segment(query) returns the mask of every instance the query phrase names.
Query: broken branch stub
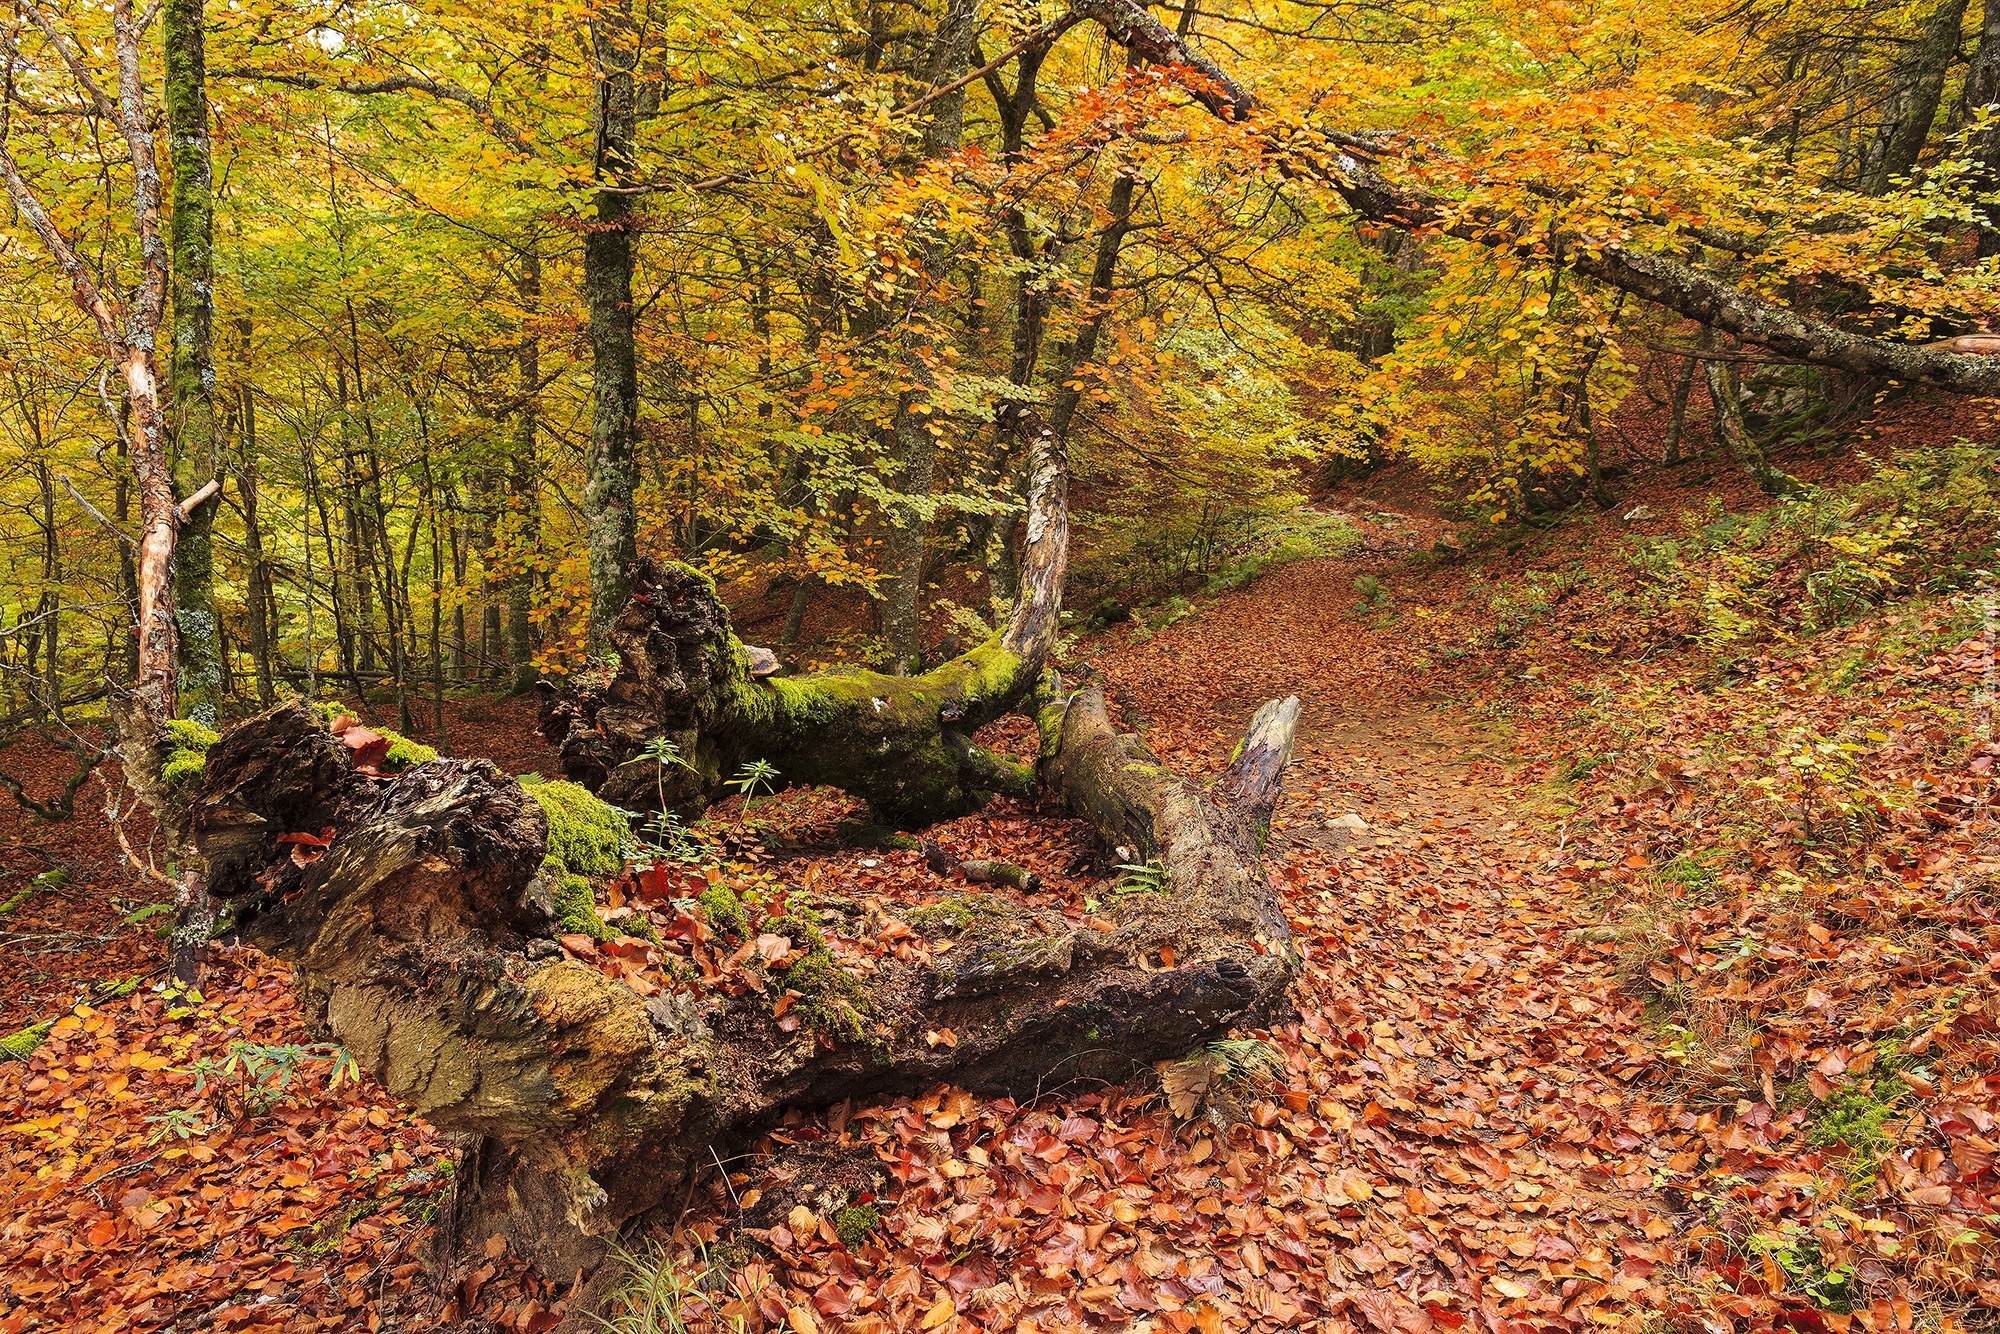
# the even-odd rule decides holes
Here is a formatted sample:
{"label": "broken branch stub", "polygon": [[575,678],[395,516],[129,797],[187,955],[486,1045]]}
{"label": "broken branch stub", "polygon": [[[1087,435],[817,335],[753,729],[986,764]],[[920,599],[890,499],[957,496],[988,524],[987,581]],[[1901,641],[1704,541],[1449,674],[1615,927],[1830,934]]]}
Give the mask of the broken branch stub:
{"label": "broken branch stub", "polygon": [[[742,1140],[786,1106],[821,1106],[949,1081],[986,1092],[1033,1096],[1078,1079],[1118,1081],[1234,1027],[1268,1022],[1280,1009],[1297,962],[1276,896],[1258,864],[1255,802],[1204,792],[1160,767],[1134,738],[1117,736],[1093,691],[1067,708],[1049,774],[1066,800],[1110,837],[1132,839],[1167,868],[1157,888],[1115,896],[1102,915],[1075,922],[1059,909],[974,893],[923,908],[787,894],[746,902],[735,924],[706,923],[700,957],[742,986],[688,973],[644,999],[609,966],[595,967],[559,949],[543,810],[515,781],[484,761],[436,760],[386,779],[357,772],[309,708],[288,704],[232,729],[212,749],[190,816],[194,839],[245,940],[294,965],[304,1002],[367,1072],[439,1128],[472,1135],[445,1238],[447,1249],[502,1231],[549,1276],[601,1256],[605,1236],[687,1184],[718,1146]],[[1264,729],[1263,755],[1288,750],[1295,704]],[[811,1022],[782,1025],[778,998],[791,997]],[[755,948],[774,935],[791,947],[775,959]]]}

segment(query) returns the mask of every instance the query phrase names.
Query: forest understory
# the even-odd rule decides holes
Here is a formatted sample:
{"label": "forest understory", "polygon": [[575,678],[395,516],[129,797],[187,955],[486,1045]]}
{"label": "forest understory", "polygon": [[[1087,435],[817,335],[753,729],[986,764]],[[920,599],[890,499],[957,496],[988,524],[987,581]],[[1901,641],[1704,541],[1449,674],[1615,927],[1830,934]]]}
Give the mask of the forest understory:
{"label": "forest understory", "polygon": [[[1813,515],[1914,515],[1935,498],[1910,560],[1958,561],[1991,538],[1992,456],[1952,458],[1953,438],[1991,439],[1996,401],[1912,398],[1882,407],[1835,452],[1779,457],[1818,499],[1774,502],[1710,458],[1627,478],[1616,508],[1581,507],[1540,526],[1461,532],[1408,476],[1386,473],[1314,497],[1367,536],[1353,555],[1276,563],[1240,587],[1138,610],[1067,648],[1063,669],[1100,683],[1158,756],[1185,774],[1212,776],[1261,701],[1296,693],[1306,706],[1265,856],[1305,961],[1286,1017],[1110,1084],[1049,1073],[1038,1098],[984,1099],[946,1084],[871,1103],[796,1108],[623,1239],[612,1278],[538,1276],[496,1234],[476,1264],[441,1272],[429,1254],[460,1146],[351,1074],[303,1028],[288,971],[246,946],[216,946],[198,993],[170,987],[158,887],[125,869],[102,815],[103,766],[65,822],[0,824],[0,939],[11,965],[0,1026],[23,1057],[0,1067],[0,1330],[583,1330],[585,1294],[623,1329],[892,1331],[1637,1329],[1978,1330],[1999,1322],[2000,856],[1991,825],[1995,595],[1981,583],[1933,596],[1842,573]],[[840,846],[838,793],[750,791],[692,827],[705,856],[687,872],[753,903],[783,887],[816,901],[964,903],[963,861],[1015,862],[1039,877],[1030,890],[986,886],[1094,931],[1117,896],[1149,892],[1143,873],[1108,871],[1083,822],[1006,797],[927,831],[938,851]],[[453,751],[558,777],[527,698],[453,700]],[[965,946],[936,922],[835,941],[844,965]],[[564,948],[646,988],[645,944],[614,930]],[[979,739],[1021,754],[1033,730],[1011,717]],[[599,898],[609,925],[650,910]],[[1760,578],[1726,583],[1754,551]]]}

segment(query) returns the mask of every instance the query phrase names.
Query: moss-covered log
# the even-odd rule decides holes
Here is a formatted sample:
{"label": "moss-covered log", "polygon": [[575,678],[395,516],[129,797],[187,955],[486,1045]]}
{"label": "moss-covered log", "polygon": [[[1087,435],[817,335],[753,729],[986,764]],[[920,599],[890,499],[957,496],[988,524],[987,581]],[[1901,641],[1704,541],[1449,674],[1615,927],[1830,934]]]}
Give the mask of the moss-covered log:
{"label": "moss-covered log", "polygon": [[858,670],[793,677],[752,675],[750,652],[735,636],[711,580],[686,565],[645,559],[633,571],[634,595],[609,632],[620,658],[616,674],[587,676],[544,703],[543,731],[558,747],[565,773],[617,805],[637,809],[663,805],[689,813],[717,799],[743,764],[761,760],[777,771],[779,783],[839,786],[866,800],[879,819],[910,828],[963,811],[991,792],[1027,793],[1034,784],[1029,769],[970,743],[971,732],[1012,710],[1032,688],[1040,664],[1003,635],[927,673],[908,677]]}
{"label": "moss-covered log", "polygon": [[[646,997],[614,974],[571,955],[590,948],[564,932],[557,895],[575,849],[552,858],[546,805],[485,761],[437,760],[392,777],[361,774],[312,710],[286,705],[232,729],[210,749],[189,818],[215,894],[227,902],[243,938],[293,964],[313,1016],[383,1085],[436,1125],[478,1137],[466,1159],[449,1235],[473,1243],[502,1230],[552,1278],[592,1262],[621,1223],[665,1201],[708,1161],[788,1105],[817,1106],[945,1081],[1024,1096],[1070,1078],[1122,1079],[1230,1028],[1266,1020],[1281,1004],[1295,961],[1282,913],[1256,862],[1256,802],[1223,804],[1165,771],[1131,739],[1116,736],[1094,692],[1044,714],[1061,728],[1048,770],[1072,805],[1164,865],[1163,877],[1084,922],[998,895],[970,894],[927,911],[808,898],[748,905],[719,887],[680,908],[754,986],[688,977]],[[874,950],[870,968],[843,969],[826,936]],[[1296,702],[1258,752],[1283,759]],[[774,1000],[788,995],[808,1020],[783,1023]],[[787,943],[781,958],[757,949],[775,937]]]}
{"label": "moss-covered log", "polygon": [[779,784],[821,784],[842,788],[867,801],[878,820],[911,828],[972,808],[988,794],[1029,795],[1036,784],[1031,769],[969,742],[976,729],[1014,710],[1034,689],[1058,631],[1067,554],[1066,465],[1061,440],[1025,408],[1006,409],[1012,426],[1030,445],[1030,496],[1021,566],[1021,595],[1001,632],[988,642],[919,676],[856,670],[792,677],[752,674],[752,655],[770,656],[737,640],[711,579],[685,565],[645,558],[632,570],[632,597],[608,633],[618,658],[615,671],[588,673],[545,698],[541,730],[558,748],[564,773],[611,802],[633,810],[662,806],[689,813],[716,800],[743,764],[762,761],[776,770]]}

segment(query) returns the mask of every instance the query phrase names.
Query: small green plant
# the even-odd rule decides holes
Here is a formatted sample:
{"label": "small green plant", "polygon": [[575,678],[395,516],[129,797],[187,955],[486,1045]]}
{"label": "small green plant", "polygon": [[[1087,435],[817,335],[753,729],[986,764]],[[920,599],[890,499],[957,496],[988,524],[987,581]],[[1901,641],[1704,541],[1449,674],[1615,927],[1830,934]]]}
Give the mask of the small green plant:
{"label": "small green plant", "polygon": [[170,1137],[184,1141],[197,1135],[206,1134],[209,1128],[203,1121],[201,1111],[193,1108],[173,1108],[163,1113],[145,1117],[144,1122],[155,1127],[147,1140],[148,1145],[158,1144]]}
{"label": "small green plant", "polygon": [[775,784],[780,775],[778,770],[765,759],[760,758],[742,763],[727,784],[745,797],[744,811],[747,816],[759,788],[768,793],[775,791]]}
{"label": "small green plant", "polygon": [[1113,891],[1114,895],[1123,896],[1134,894],[1163,894],[1169,892],[1169,877],[1167,869],[1158,859],[1150,859],[1142,864],[1120,864],[1118,869],[1124,873]]}
{"label": "small green plant", "polygon": [[336,1044],[260,1044],[238,1041],[232,1043],[223,1059],[204,1058],[191,1064],[196,1096],[204,1094],[210,1082],[236,1078],[238,1092],[245,1108],[261,1115],[270,1111],[290,1093],[294,1078],[303,1065],[323,1061],[330,1063],[326,1087],[336,1090],[345,1080],[360,1081],[360,1068],[345,1048]]}
{"label": "small green plant", "polygon": [[668,736],[662,735],[651,739],[639,753],[624,762],[620,767],[643,762],[652,762],[656,767],[656,785],[660,807],[664,810],[668,804],[665,789],[666,773],[671,768],[677,767],[696,773],[695,766],[683,756],[676,741]]}
{"label": "small green plant", "polygon": [[746,1324],[740,1315],[717,1319],[708,1290],[717,1286],[718,1268],[704,1249],[684,1260],[656,1243],[639,1253],[614,1245],[612,1255],[626,1275],[611,1299],[616,1313],[609,1318],[592,1316],[612,1334],[688,1334],[692,1306],[699,1308],[704,1327],[742,1334]]}
{"label": "small green plant", "polygon": [[1184,1121],[1201,1114],[1215,1124],[1224,1125],[1243,1119],[1243,1108],[1237,1096],[1270,1084],[1284,1071],[1284,1057],[1275,1046],[1260,1039],[1219,1039],[1178,1062],[1162,1063],[1159,1069],[1171,1112]]}
{"label": "small green plant", "polygon": [[1364,606],[1371,608],[1379,608],[1389,601],[1389,591],[1380,579],[1372,575],[1359,575],[1354,581],[1354,589],[1360,597]]}

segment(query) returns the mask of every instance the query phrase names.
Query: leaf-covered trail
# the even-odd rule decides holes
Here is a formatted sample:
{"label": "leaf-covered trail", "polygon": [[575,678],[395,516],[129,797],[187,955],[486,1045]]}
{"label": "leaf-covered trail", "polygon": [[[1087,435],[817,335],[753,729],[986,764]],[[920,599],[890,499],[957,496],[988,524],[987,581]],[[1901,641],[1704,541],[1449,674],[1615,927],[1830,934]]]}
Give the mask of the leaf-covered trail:
{"label": "leaf-covered trail", "polygon": [[[1652,1059],[1637,1002],[1619,991],[1611,955],[1572,934],[1601,920],[1603,907],[1569,878],[1560,827],[1537,815],[1536,791],[1512,771],[1510,743],[1451,704],[1423,702],[1421,680],[1353,616],[1352,567],[1331,562],[1288,566],[1148,641],[1106,653],[1098,665],[1170,760],[1192,768],[1219,764],[1221,743],[1264,696],[1296,692],[1308,702],[1307,720],[1274,829],[1270,866],[1289,886],[1291,910],[1310,962],[1296,995],[1303,1016],[1293,1046],[1341,1160],[1327,1193],[1345,1197],[1324,1253],[1332,1307],[1346,1302],[1360,1327],[1553,1325],[1634,1324],[1665,1299],[1651,1275],[1667,1259],[1668,1209],[1652,1186],[1687,1137],[1627,1084]],[[1370,827],[1361,834],[1329,823],[1355,814]]]}

